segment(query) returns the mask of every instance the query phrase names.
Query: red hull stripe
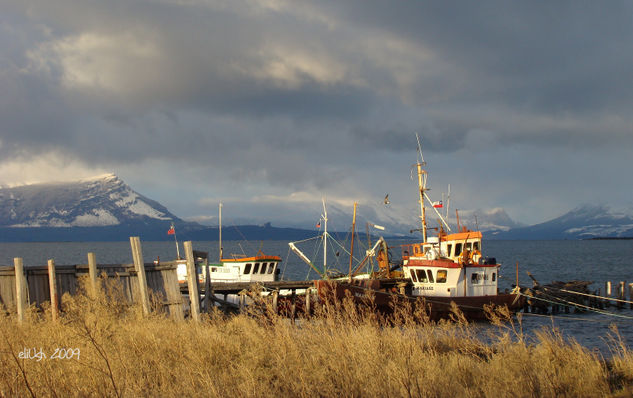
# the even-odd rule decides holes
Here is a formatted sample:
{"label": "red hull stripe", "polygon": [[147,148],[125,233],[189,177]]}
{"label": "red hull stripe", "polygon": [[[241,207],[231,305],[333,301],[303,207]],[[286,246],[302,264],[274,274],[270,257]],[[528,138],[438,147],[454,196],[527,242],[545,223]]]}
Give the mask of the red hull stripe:
{"label": "red hull stripe", "polygon": [[[421,266],[428,267],[451,268],[462,268],[461,265],[450,260],[430,260],[422,259],[410,258],[406,266]],[[476,264],[467,264],[466,267],[471,268],[480,268],[491,267],[498,267],[500,264],[488,264],[484,265]]]}

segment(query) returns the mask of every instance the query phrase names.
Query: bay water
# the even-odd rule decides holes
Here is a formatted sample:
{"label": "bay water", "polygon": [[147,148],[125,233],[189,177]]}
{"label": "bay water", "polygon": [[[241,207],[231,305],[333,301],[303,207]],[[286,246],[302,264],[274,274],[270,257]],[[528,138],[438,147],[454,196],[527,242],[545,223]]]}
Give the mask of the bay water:
{"label": "bay water", "polygon": [[[604,291],[605,281],[612,281],[613,293],[619,281],[633,282],[633,240],[537,241],[499,241],[489,240],[484,242],[482,253],[487,256],[495,257],[502,266],[500,271],[499,288],[503,291],[515,283],[517,261],[519,265],[519,282],[521,286],[532,286],[532,281],[527,274],[527,270],[542,284],[558,281],[585,280],[594,282],[589,289]],[[529,336],[539,329],[556,327],[566,339],[574,339],[587,348],[609,355],[608,337],[615,326],[629,346],[633,343],[633,312],[627,304],[625,309],[607,308],[608,314],[590,312],[563,314],[552,316],[525,314],[521,317],[523,331]],[[87,264],[87,252],[95,252],[98,264],[132,263],[132,255],[129,242],[43,242],[39,243],[0,243],[0,265],[12,266],[14,257],[22,257],[26,267],[46,264],[48,259],[54,259],[57,265]],[[253,255],[260,251],[268,254],[281,256],[283,261],[281,267],[284,279],[291,280],[319,279],[319,275],[289,250],[288,241],[224,241],[223,245],[225,258],[234,255]],[[158,242],[142,242],[142,250],[145,263],[158,259],[163,261],[174,260],[177,255],[176,243],[172,241]],[[333,242],[327,254],[329,267],[345,273],[349,266],[349,245],[337,246]],[[322,264],[323,253],[320,239],[313,239],[296,244],[316,264]],[[211,262],[218,258],[218,241],[193,242],[194,250],[208,251]],[[355,256],[359,261],[367,248],[367,242],[356,241]],[[400,257],[400,249],[395,246],[411,241],[389,241],[394,259]],[[179,246],[180,256],[184,256],[181,242]],[[492,326],[486,325],[477,325],[484,330]]]}

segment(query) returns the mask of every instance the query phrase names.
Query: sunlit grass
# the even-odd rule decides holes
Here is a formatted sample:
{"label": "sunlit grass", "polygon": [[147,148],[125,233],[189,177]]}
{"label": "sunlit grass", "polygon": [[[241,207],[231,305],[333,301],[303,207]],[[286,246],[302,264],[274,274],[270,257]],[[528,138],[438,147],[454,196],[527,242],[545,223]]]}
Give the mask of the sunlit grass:
{"label": "sunlit grass", "polygon": [[[405,307],[394,317],[385,319],[369,309],[357,309],[349,303],[327,303],[319,307],[313,318],[292,323],[259,306],[248,315],[226,316],[219,312],[204,315],[202,322],[175,322],[159,311],[146,318],[138,306],[129,306],[119,298],[116,285],[109,284],[109,299],[94,300],[82,294],[63,297],[64,312],[59,322],[52,322],[48,313],[32,311],[27,322],[20,324],[12,317],[0,318],[0,396],[254,396],[420,396],[557,397],[630,396],[633,392],[633,354],[615,331],[608,338],[613,355],[607,360],[574,342],[565,340],[556,330],[542,330],[529,339],[522,335],[520,319],[507,320],[504,313],[493,314],[494,332],[484,340],[472,325],[464,322],[428,323],[424,314]],[[50,359],[56,348],[70,348],[81,354],[70,359]],[[48,358],[40,360],[18,358],[25,348],[43,352]]]}

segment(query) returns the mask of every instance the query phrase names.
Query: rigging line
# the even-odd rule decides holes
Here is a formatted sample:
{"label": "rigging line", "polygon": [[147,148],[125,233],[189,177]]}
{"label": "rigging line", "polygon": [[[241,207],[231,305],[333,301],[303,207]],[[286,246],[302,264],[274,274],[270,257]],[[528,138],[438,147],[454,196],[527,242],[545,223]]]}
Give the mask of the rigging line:
{"label": "rigging line", "polygon": [[321,235],[317,235],[317,236],[312,237],[302,240],[291,242],[295,244],[302,243],[312,240],[320,239],[322,237]]}
{"label": "rigging line", "polygon": [[287,252],[286,259],[284,262],[284,266],[282,271],[281,278],[282,279],[284,278],[286,269],[289,261],[288,259],[290,258],[290,253],[291,249],[289,247]]}
{"label": "rigging line", "polygon": [[532,296],[527,295],[523,293],[517,293],[523,296],[537,300],[548,302],[552,304],[560,305],[562,301],[562,303],[566,303],[573,307],[580,307],[599,314],[607,315],[624,318],[625,319],[633,319],[633,317],[617,314],[611,312],[599,310],[592,307],[586,306],[580,304],[569,302],[564,300],[558,301],[552,301],[544,298]]}
{"label": "rigging line", "polygon": [[602,296],[594,295],[586,293],[579,292],[567,290],[566,289],[551,287],[544,287],[544,289],[553,289],[569,293],[573,293],[585,296],[603,299],[613,301],[625,303],[629,304],[633,304],[633,302],[625,300],[613,298]]}
{"label": "rigging line", "polygon": [[233,225],[233,227],[239,234],[242,238],[242,239],[244,242],[248,242],[248,241],[244,235],[241,231],[237,226],[238,225]]}
{"label": "rigging line", "polygon": [[[346,248],[342,245],[328,233],[328,234],[333,242],[337,244],[344,252],[345,254],[349,255],[350,253],[350,252],[346,250]],[[359,261],[358,258],[354,257],[353,256],[354,260]]]}

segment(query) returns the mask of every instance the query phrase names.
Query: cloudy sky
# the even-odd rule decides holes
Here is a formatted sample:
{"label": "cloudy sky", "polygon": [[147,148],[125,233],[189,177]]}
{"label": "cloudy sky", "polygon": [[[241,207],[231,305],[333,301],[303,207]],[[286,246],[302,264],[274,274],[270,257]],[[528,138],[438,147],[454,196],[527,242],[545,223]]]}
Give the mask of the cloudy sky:
{"label": "cloudy sky", "polygon": [[[410,168],[416,161],[416,132],[420,134],[434,200],[451,185],[451,206],[463,209],[503,208],[514,220],[530,224],[545,221],[582,204],[598,202],[619,206],[632,206],[633,112],[633,2],[558,1],[450,1],[158,0],[0,0],[0,185],[66,180],[113,172],[139,192],[158,201],[182,218],[215,223],[218,201],[224,202],[224,216],[231,220],[271,221],[278,226],[318,219],[323,195],[333,207],[348,209],[358,200],[361,221],[415,223],[416,187]],[[388,192],[391,204],[381,204]]]}

